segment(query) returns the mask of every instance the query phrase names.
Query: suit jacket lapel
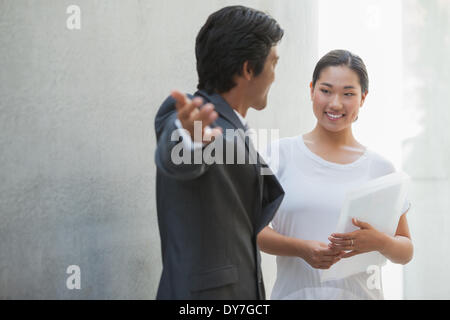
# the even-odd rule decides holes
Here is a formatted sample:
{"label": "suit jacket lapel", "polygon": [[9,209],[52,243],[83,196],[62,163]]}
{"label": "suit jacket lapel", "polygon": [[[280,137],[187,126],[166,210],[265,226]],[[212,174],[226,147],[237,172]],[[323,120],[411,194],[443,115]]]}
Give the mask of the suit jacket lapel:
{"label": "suit jacket lapel", "polygon": [[[234,127],[243,130],[239,133],[245,133],[246,130],[241,121],[235,113],[231,106],[218,94],[214,93],[210,95],[203,91],[204,90],[200,90],[195,93],[195,95],[199,95],[211,102],[215,106],[215,110],[223,117],[233,124]],[[261,181],[260,168],[261,164],[260,162],[262,159],[257,152],[253,145],[250,145],[249,139],[245,139],[245,136],[241,134],[241,137],[244,141],[248,151],[249,151],[251,156],[256,156],[256,159],[251,159],[252,163],[256,164],[258,175]],[[254,152],[250,152],[251,149]]]}
{"label": "suit jacket lapel", "polygon": [[[217,93],[209,94],[202,90],[198,90],[194,95],[200,96],[204,98],[208,101],[214,104],[215,109],[221,116],[229,121],[237,129],[242,129],[242,133],[246,131],[242,123],[230,105]],[[261,158],[254,147],[249,142],[244,136],[241,136],[245,143],[247,149],[250,154],[256,156],[256,159],[251,159],[255,169],[257,177],[258,185],[258,199],[257,203],[261,204],[262,199],[263,201],[264,187],[264,177],[261,173]],[[258,205],[256,211],[258,212],[257,217],[259,218],[255,220],[255,223],[259,224],[261,219],[262,209],[260,205]],[[254,226],[258,229],[259,225]],[[252,149],[253,153],[250,152]]]}

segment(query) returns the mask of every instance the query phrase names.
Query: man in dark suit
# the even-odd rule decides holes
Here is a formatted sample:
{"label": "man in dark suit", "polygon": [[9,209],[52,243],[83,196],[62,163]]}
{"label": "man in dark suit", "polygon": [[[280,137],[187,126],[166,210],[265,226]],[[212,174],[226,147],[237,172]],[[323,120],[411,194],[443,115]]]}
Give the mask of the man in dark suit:
{"label": "man in dark suit", "polygon": [[[260,110],[266,106],[268,92],[275,76],[274,70],[278,59],[277,46],[283,35],[283,31],[275,20],[266,14],[256,10],[240,6],[222,8],[210,16],[198,34],[196,41],[197,70],[199,78],[198,91],[191,97],[174,90],[160,108],[155,118],[155,129],[157,137],[155,160],[157,167],[157,202],[158,220],[161,239],[163,269],[156,299],[265,299],[265,294],[260,263],[260,255],[256,240],[259,232],[271,221],[283,198],[284,192],[274,175],[261,175],[264,164],[249,141],[241,134],[233,134],[237,131],[242,132],[246,129],[245,116],[250,107]],[[209,147],[215,147],[215,162],[207,161],[203,156]],[[252,154],[257,154],[256,161],[252,161]],[[244,155],[245,163],[237,160]]]}

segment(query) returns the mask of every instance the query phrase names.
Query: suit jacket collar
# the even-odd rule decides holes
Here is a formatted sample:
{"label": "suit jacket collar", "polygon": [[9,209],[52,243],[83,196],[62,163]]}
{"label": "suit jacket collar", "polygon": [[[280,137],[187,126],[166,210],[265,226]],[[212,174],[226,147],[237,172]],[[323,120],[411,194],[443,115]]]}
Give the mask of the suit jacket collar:
{"label": "suit jacket collar", "polygon": [[246,130],[241,121],[235,113],[233,108],[226,102],[220,94],[216,93],[209,94],[203,90],[199,90],[193,95],[201,96],[210,102],[214,105],[216,111],[223,117],[233,124],[236,128]]}
{"label": "suit jacket collar", "polygon": [[[270,170],[258,153],[256,163],[254,166],[255,172],[257,176],[258,188],[258,196],[257,207],[255,208],[256,215],[253,220],[256,234],[260,232],[264,227],[270,223],[284,196],[284,191],[274,175],[269,175],[265,176],[260,173],[261,167],[266,167],[266,170]],[[202,90],[198,90],[194,95],[201,96],[214,105],[216,110],[222,117],[227,119],[236,128],[245,130],[241,121],[235,113],[232,107],[217,93],[209,94]],[[250,148],[246,139],[245,141],[247,148]]]}

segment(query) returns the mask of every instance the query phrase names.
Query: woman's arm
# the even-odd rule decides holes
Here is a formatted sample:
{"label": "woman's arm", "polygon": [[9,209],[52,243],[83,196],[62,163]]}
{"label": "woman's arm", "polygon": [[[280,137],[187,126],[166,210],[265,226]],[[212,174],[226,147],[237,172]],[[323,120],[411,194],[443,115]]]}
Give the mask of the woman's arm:
{"label": "woman's arm", "polygon": [[396,233],[394,237],[385,234],[384,246],[378,251],[394,263],[402,264],[406,264],[412,260],[413,254],[413,245],[411,239],[408,225],[405,213],[401,216]]}
{"label": "woman's arm", "polygon": [[345,258],[359,254],[374,251],[378,251],[391,261],[398,264],[406,264],[413,258],[413,247],[406,218],[406,211],[400,218],[395,236],[390,236],[377,230],[367,223],[353,219],[353,224],[361,229],[350,233],[338,234],[332,234],[330,238],[330,248],[341,249],[339,250],[351,251],[342,256]]}
{"label": "woman's arm", "polygon": [[283,256],[299,256],[301,249],[299,249],[301,240],[295,238],[291,238],[280,234],[271,228],[267,226],[259,233],[257,238],[258,244],[261,250],[269,254]]}
{"label": "woman's arm", "polygon": [[305,240],[285,236],[277,232],[269,227],[265,227],[259,234],[257,238],[258,244],[261,250],[272,255],[299,257],[303,259],[314,268],[321,269],[327,269],[336,262],[339,261],[343,252],[329,248],[327,244],[319,242],[319,241]]}

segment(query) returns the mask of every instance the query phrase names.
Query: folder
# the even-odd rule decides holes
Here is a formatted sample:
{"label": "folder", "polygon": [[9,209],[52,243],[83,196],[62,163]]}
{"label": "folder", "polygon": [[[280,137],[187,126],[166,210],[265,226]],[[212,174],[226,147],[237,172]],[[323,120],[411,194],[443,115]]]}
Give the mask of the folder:
{"label": "folder", "polygon": [[[352,224],[352,218],[356,218],[361,221],[369,223],[376,229],[389,235],[394,236],[401,216],[403,214],[402,209],[406,200],[410,179],[408,175],[402,172],[396,172],[369,181],[355,189],[349,191],[346,196],[340,215],[336,229],[336,233],[347,233],[360,229]],[[321,282],[342,279],[357,273],[368,272],[374,266],[383,266],[387,261],[385,257],[378,252],[370,252],[359,254],[349,258],[344,258],[326,270],[320,270],[320,274]]]}

